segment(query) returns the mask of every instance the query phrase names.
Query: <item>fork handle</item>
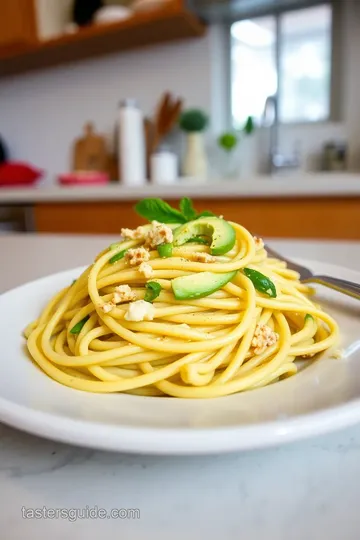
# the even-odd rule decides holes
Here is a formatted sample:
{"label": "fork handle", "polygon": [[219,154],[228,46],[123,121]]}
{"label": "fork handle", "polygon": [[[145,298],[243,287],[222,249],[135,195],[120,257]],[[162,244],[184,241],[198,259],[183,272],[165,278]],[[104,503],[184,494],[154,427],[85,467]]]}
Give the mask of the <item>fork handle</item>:
{"label": "fork handle", "polygon": [[322,275],[317,275],[302,281],[305,282],[314,282],[328,287],[352,297],[360,300],[360,284],[345,280],[328,276]]}

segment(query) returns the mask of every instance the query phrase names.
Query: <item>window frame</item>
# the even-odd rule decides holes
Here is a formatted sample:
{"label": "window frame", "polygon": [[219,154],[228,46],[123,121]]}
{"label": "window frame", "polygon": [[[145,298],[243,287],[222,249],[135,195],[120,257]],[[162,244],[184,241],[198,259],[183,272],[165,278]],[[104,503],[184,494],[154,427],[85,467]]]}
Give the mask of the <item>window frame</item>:
{"label": "window frame", "polygon": [[226,25],[226,49],[228,81],[226,94],[228,103],[226,116],[229,125],[233,128],[235,128],[234,118],[232,112],[232,64],[231,60],[232,46],[231,28],[232,24],[242,20],[261,18],[265,16],[271,16],[275,18],[276,37],[275,52],[275,64],[277,72],[277,94],[278,103],[281,98],[280,89],[281,74],[280,63],[282,46],[280,37],[281,29],[280,19],[284,14],[312,7],[324,5],[328,5],[331,10],[331,20],[330,37],[331,45],[329,103],[329,112],[328,117],[320,120],[305,120],[283,121],[278,116],[278,124],[281,126],[295,126],[322,125],[341,121],[342,117],[341,97],[342,93],[341,83],[342,79],[342,60],[341,56],[342,44],[342,10],[340,3],[329,0],[322,0],[312,5],[307,4],[293,8],[281,9],[276,9],[263,13],[250,14],[242,17],[235,18]]}

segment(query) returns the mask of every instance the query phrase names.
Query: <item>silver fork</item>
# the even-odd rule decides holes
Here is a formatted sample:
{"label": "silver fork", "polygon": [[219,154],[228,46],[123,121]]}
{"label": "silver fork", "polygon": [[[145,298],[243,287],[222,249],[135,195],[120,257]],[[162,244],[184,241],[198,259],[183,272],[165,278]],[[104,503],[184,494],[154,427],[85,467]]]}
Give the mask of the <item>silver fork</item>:
{"label": "silver fork", "polygon": [[360,284],[345,280],[324,275],[319,275],[315,274],[309,269],[303,266],[297,264],[285,258],[276,252],[267,245],[264,246],[269,256],[282,260],[286,263],[288,268],[297,272],[300,274],[300,279],[302,283],[317,283],[325,286],[360,300]]}

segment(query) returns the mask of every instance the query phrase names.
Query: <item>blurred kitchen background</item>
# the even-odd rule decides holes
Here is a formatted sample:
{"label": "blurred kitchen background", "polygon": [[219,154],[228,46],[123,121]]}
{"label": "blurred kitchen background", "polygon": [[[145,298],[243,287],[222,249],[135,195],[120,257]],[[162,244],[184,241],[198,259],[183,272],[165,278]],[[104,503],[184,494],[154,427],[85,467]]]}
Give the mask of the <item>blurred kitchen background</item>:
{"label": "blurred kitchen background", "polygon": [[131,210],[135,200],[147,196],[159,196],[175,204],[183,195],[192,197],[199,209],[208,208],[242,223],[255,232],[267,236],[360,239],[360,63],[360,0],[119,0],[2,0],[0,7],[0,232],[19,230],[62,233],[117,233],[123,225],[134,226],[139,222]]}

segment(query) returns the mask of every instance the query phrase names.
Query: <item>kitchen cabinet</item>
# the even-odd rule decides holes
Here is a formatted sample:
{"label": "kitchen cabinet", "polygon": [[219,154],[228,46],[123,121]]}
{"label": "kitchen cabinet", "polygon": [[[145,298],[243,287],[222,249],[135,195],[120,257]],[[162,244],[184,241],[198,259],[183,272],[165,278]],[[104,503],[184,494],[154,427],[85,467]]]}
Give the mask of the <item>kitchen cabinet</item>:
{"label": "kitchen cabinet", "polygon": [[[29,0],[1,0],[0,10],[0,77],[53,66],[119,51],[123,51],[166,42],[203,36],[206,30],[204,25],[188,8],[184,0],[171,0],[158,9],[135,12],[130,18],[121,21],[105,24],[92,24],[82,28],[71,34],[64,33],[50,39],[37,39],[36,32],[37,10],[44,4]],[[42,29],[42,19],[39,14],[40,34],[45,35]]]}
{"label": "kitchen cabinet", "polygon": [[[337,239],[360,240],[360,197],[342,197],[285,198],[252,198],[196,199],[195,204],[199,211],[210,209],[218,215],[223,215],[226,219],[239,222],[256,235],[270,237],[289,238]],[[35,227],[37,231],[45,233],[59,233],[120,234],[121,227],[135,227],[144,222],[134,212],[133,207],[136,201],[127,200],[112,202],[65,202],[36,204],[34,208]],[[179,200],[169,200],[170,205],[177,205]]]}
{"label": "kitchen cabinet", "polygon": [[35,5],[34,0],[1,0],[0,9],[0,53],[4,54],[11,51],[20,50],[27,45],[36,42],[37,38],[36,24]]}

